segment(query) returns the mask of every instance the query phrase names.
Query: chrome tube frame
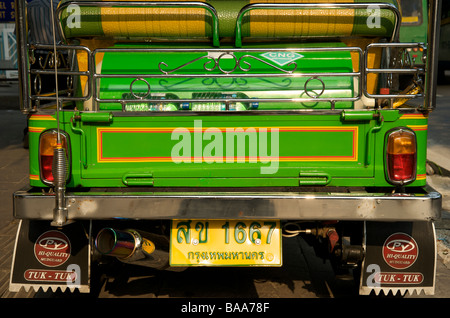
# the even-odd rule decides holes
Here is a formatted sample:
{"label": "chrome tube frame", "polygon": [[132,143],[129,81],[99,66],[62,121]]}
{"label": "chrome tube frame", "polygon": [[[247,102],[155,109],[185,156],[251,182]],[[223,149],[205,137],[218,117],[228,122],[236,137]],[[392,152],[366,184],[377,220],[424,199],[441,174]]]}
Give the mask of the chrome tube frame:
{"label": "chrome tube frame", "polygon": [[[363,81],[363,51],[358,47],[339,48],[308,48],[286,49],[210,49],[206,50],[202,49],[177,49],[176,52],[185,53],[221,53],[218,59],[214,59],[205,54],[204,58],[213,59],[214,64],[214,68],[219,65],[220,56],[227,55],[232,56],[235,60],[236,64],[234,69],[230,72],[222,70],[221,74],[206,73],[212,69],[207,69],[207,65],[211,60],[205,62],[204,67],[205,73],[201,74],[170,74],[161,70],[161,74],[144,74],[140,75],[132,74],[99,74],[95,72],[93,76],[94,87],[91,89],[94,93],[94,102],[99,103],[114,102],[121,103],[124,109],[126,102],[143,102],[161,103],[203,102],[222,102],[226,103],[231,102],[330,102],[333,110],[335,102],[344,101],[356,101],[360,99],[362,95],[361,85],[358,85],[358,89],[357,96],[353,97],[320,98],[320,94],[314,97],[304,98],[260,98],[244,99],[240,98],[226,99],[215,98],[211,99],[206,98],[196,99],[192,98],[188,99],[163,99],[159,98],[149,99],[144,98],[136,99],[100,99],[96,94],[98,81],[102,78],[130,78],[142,80],[148,85],[150,93],[150,84],[144,79],[149,78],[239,78],[248,78],[252,77],[256,78],[265,77],[307,77],[321,81],[320,77],[338,77],[349,76],[358,78],[359,83]],[[238,69],[244,72],[250,70],[251,66],[247,61],[243,60],[244,57],[253,57],[246,54],[237,60],[234,53],[241,52],[247,53],[262,52],[334,52],[336,51],[357,52],[359,60],[359,71],[339,73],[335,72],[319,73],[296,73],[290,71],[281,73],[243,73],[233,74],[234,70]],[[91,64],[95,65],[95,55],[98,53],[113,52],[124,53],[165,53],[176,51],[172,49],[141,49],[113,48],[111,49],[97,49],[93,51]],[[197,59],[174,68],[177,70],[199,59]],[[262,62],[273,67],[279,68],[264,61]],[[304,92],[308,95],[305,82]],[[296,66],[296,62],[292,62],[288,65],[292,64]],[[161,60],[160,65],[163,63],[167,65]],[[245,64],[244,68],[241,64]]]}
{"label": "chrome tube frame", "polygon": [[[375,43],[367,46],[365,51],[358,47],[316,48],[274,49],[153,49],[109,48],[103,48],[92,51],[83,46],[58,45],[57,48],[61,50],[81,50],[86,52],[88,57],[88,71],[59,71],[60,75],[83,76],[88,77],[88,93],[81,97],[70,97],[60,96],[61,101],[85,101],[93,97],[94,104],[103,103],[120,103],[124,109],[127,102],[171,103],[192,102],[290,102],[296,103],[305,102],[329,102],[333,111],[335,103],[347,101],[354,102],[360,100],[363,94],[370,98],[407,98],[411,99],[424,96],[420,94],[408,94],[374,95],[368,94],[366,77],[368,73],[376,73],[423,74],[423,69],[404,69],[395,68],[377,69],[371,69],[367,67],[367,57],[371,48],[382,47],[397,47],[406,48],[422,46],[416,43]],[[152,78],[252,78],[257,78],[261,77],[274,78],[280,77],[285,78],[307,77],[321,81],[321,77],[354,77],[359,81],[356,96],[352,97],[320,97],[321,93],[312,97],[308,94],[305,84],[304,91],[310,98],[267,98],[245,99],[241,98],[225,99],[209,98],[193,99],[168,99],[156,98],[148,99],[144,98],[134,99],[101,99],[98,95],[98,83],[103,78],[127,78],[144,81],[148,85],[150,94],[150,85],[145,79]],[[244,58],[253,58],[249,54],[237,59],[233,53],[276,52],[339,52],[337,51],[356,52],[359,60],[359,70],[354,72],[301,73],[287,70],[282,73],[234,73],[227,71],[218,73],[208,73],[207,64],[213,61],[218,67],[220,58],[215,60],[207,55],[200,57],[208,59],[204,65],[205,72],[201,74],[174,74],[172,70],[168,72],[160,69],[161,74],[99,74],[92,65],[96,65],[95,56],[99,53],[111,52],[120,53],[163,53],[167,52],[192,53],[218,53],[231,56],[235,59],[236,65],[234,70],[249,71],[251,66]],[[55,100],[54,96],[46,96],[30,95],[31,100]],[[35,70],[29,72],[33,74],[53,74],[53,70]],[[45,45],[33,45],[34,48],[44,49],[50,47]],[[189,62],[175,68],[177,70],[199,59]],[[168,65],[161,60],[160,64]],[[98,110],[97,106],[92,110]],[[296,66],[295,62],[291,62]]]}
{"label": "chrome tube frame", "polygon": [[[337,101],[355,102],[364,97],[377,99],[384,98],[406,98],[411,99],[425,96],[425,109],[432,110],[435,105],[435,84],[437,57],[436,48],[438,37],[436,31],[437,27],[434,22],[430,28],[429,44],[427,50],[429,55],[427,66],[426,82],[424,94],[393,94],[389,95],[369,94],[367,90],[367,74],[371,73],[388,74],[411,74],[416,75],[424,73],[422,69],[396,69],[392,68],[380,69],[371,69],[367,67],[367,60],[368,52],[371,48],[382,47],[388,48],[397,47],[401,48],[416,47],[423,44],[411,43],[381,43],[371,44],[363,50],[358,47],[275,49],[245,49],[241,48],[231,49],[124,49],[101,48],[91,51],[88,47],[77,45],[58,45],[57,50],[84,50],[88,56],[88,72],[63,71],[59,74],[71,76],[86,76],[88,80],[88,90],[84,97],[60,96],[58,101],[86,101],[92,98],[94,106],[93,111],[98,110],[98,103],[109,102],[121,103],[123,111],[127,102],[225,102],[290,102],[294,103],[307,102],[330,102],[332,112]],[[309,98],[297,98],[223,99],[150,99],[140,98],[136,100],[120,99],[100,99],[97,92],[98,83],[101,78],[130,78],[146,81],[146,78],[213,78],[276,77],[308,77],[323,82],[319,77],[350,76],[358,79],[358,89],[355,97],[335,98],[324,98],[316,94],[312,96],[307,93]],[[332,73],[302,73],[276,68],[279,73],[261,74],[245,72],[243,74],[232,74],[235,69],[249,71],[248,62],[236,58],[234,53],[241,52],[253,52],[262,51],[308,52],[341,51],[357,52],[359,59],[359,70],[354,72]],[[121,52],[125,53],[162,52],[204,52],[204,58],[208,59],[204,66],[204,71],[209,71],[207,64],[211,63],[223,72],[219,74],[210,72],[200,74],[176,74],[177,70],[181,69],[183,65],[165,71],[160,68],[161,74],[146,74],[142,75],[130,74],[98,74],[95,69],[95,55],[101,52]],[[45,49],[45,45],[33,44],[28,48],[26,41],[25,23],[23,19],[25,15],[25,7],[22,0],[16,0],[16,4],[18,19],[16,19],[18,37],[20,70],[19,77],[21,85],[22,110],[25,114],[31,111],[31,100],[55,100],[54,96],[43,96],[31,95],[29,73],[42,74],[52,74],[52,71],[38,70],[28,71],[28,49],[39,48]],[[237,20],[236,40],[239,38],[240,27],[244,14],[251,10],[272,8],[277,9],[320,8],[365,8],[376,5],[383,9],[391,10],[397,16],[393,34],[390,40],[394,42],[398,37],[400,14],[395,6],[387,3],[374,3],[344,4],[296,4],[282,3],[272,4],[252,4],[243,8]],[[148,7],[172,7],[181,3],[177,2],[166,2],[118,1],[92,2],[74,1],[60,6],[57,11],[58,17],[69,4],[88,6],[111,7],[115,6]],[[221,70],[219,63],[220,57],[211,62],[209,53],[221,53],[234,57],[237,66],[231,72]],[[213,6],[199,2],[185,2],[183,7],[196,7],[200,5],[217,18],[217,14]],[[440,0],[433,0],[432,13],[436,18]],[[330,109],[292,109],[285,111],[328,111]],[[218,36],[218,19],[213,19],[215,24],[213,37]],[[230,112],[219,112],[211,111],[207,113],[225,114]],[[256,113],[260,110],[249,110],[248,113]],[[170,112],[172,116],[183,112]],[[168,65],[161,61],[160,65]],[[62,33],[61,25],[59,31]]]}
{"label": "chrome tube frame", "polygon": [[[106,7],[110,8],[115,7],[127,7],[150,8],[178,8],[176,9],[196,8],[203,9],[211,14],[213,22],[212,30],[213,46],[219,47],[219,25],[217,13],[214,7],[208,3],[189,1],[184,2],[168,1],[155,2],[139,1],[91,1],[87,2],[81,1],[74,1],[65,3],[58,7],[56,14],[60,22],[62,11],[70,5],[75,5],[81,7]],[[58,24],[60,28],[59,27],[60,37],[66,41],[61,24]]]}
{"label": "chrome tube frame", "polygon": [[[367,61],[369,54],[370,49],[375,48],[423,48],[424,44],[420,43],[370,43],[366,48],[364,54],[365,59],[364,63],[365,67],[365,74],[373,73],[384,74],[415,74],[418,76],[424,74],[424,69],[418,68],[384,68],[372,69],[367,67],[368,61]],[[414,98],[423,97],[424,95],[420,93],[418,94],[372,94],[368,93],[366,83],[367,85],[367,81],[363,81],[364,88],[363,89],[365,96],[369,98]]]}
{"label": "chrome tube frame", "polygon": [[396,18],[393,34],[390,41],[394,42],[398,40],[401,18],[401,14],[397,7],[391,4],[383,3],[252,3],[243,7],[240,12],[236,21],[236,32],[235,47],[242,47],[242,20],[245,14],[254,10],[279,10],[320,9],[367,9],[371,6],[375,5],[381,9],[379,10],[389,10],[393,12]]}
{"label": "chrome tube frame", "polygon": [[[92,97],[92,92],[91,87],[93,68],[90,62],[92,59],[88,58],[88,71],[73,71],[75,70],[64,71],[58,70],[58,75],[77,76],[83,76],[87,77],[88,84],[87,87],[87,94],[81,97],[59,96],[59,101],[86,101]],[[84,46],[76,45],[57,45],[56,47],[58,51],[83,51],[87,53],[87,56],[90,57],[92,53],[90,49]],[[29,95],[30,100],[39,100],[56,101],[56,97],[52,96],[39,95],[33,94]],[[33,44],[29,45],[30,50],[40,49],[45,50],[53,49],[53,45]],[[34,69],[36,70],[29,70],[28,74],[55,74],[54,70],[50,69],[46,70]]]}

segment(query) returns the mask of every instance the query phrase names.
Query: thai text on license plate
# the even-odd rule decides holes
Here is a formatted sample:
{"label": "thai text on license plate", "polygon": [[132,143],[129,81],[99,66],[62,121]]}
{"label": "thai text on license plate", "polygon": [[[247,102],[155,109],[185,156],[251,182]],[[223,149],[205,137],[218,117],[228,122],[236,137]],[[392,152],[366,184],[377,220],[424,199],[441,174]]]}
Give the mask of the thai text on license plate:
{"label": "thai text on license plate", "polygon": [[279,220],[173,220],[171,231],[170,258],[171,266],[282,266],[281,229]]}

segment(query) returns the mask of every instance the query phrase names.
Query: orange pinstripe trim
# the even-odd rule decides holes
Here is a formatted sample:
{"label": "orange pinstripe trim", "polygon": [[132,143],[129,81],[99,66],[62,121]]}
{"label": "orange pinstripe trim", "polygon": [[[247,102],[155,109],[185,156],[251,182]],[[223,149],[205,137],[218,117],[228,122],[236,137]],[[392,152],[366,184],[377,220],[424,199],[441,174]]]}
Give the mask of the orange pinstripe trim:
{"label": "orange pinstripe trim", "polygon": [[426,178],[426,174],[419,174],[416,176],[416,180],[425,180]]}
{"label": "orange pinstripe trim", "polygon": [[39,175],[30,174],[29,177],[30,180],[40,180],[40,179]]}
{"label": "orange pinstripe trim", "polygon": [[[352,156],[279,156],[278,158],[270,157],[252,157],[248,156],[242,157],[234,156],[232,161],[236,162],[243,159],[246,161],[269,160],[277,159],[281,162],[326,161],[346,161],[350,162],[358,160],[358,126],[344,127],[326,127],[316,126],[306,127],[287,126],[283,127],[258,127],[258,129],[264,128],[269,129],[278,129],[279,132],[304,132],[308,131],[319,132],[328,132],[332,131],[341,132],[353,132]],[[176,128],[172,127],[154,128],[107,128],[99,127],[97,130],[97,158],[98,162],[122,163],[131,162],[173,162],[173,157],[104,157],[102,143],[103,137],[103,133],[134,133],[138,132],[143,133],[172,133]],[[211,158],[207,157],[197,158],[199,157],[177,157],[178,160],[188,160],[193,162],[213,160],[223,160],[225,163],[228,157],[224,156],[222,158],[214,157]],[[209,128],[218,129],[225,134],[227,128],[231,129],[235,132],[236,127],[202,127],[201,130],[193,127],[191,128],[186,128],[189,132],[194,133],[203,132]],[[250,127],[238,127],[245,130]]]}
{"label": "orange pinstripe trim", "polygon": [[408,125],[406,126],[410,128],[414,131],[426,131],[428,129],[428,125]]}
{"label": "orange pinstripe trim", "polygon": [[31,133],[40,133],[46,129],[45,127],[29,127],[28,130]]}
{"label": "orange pinstripe trim", "polygon": [[428,115],[418,114],[404,114],[399,118],[402,119],[427,119],[428,117]]}

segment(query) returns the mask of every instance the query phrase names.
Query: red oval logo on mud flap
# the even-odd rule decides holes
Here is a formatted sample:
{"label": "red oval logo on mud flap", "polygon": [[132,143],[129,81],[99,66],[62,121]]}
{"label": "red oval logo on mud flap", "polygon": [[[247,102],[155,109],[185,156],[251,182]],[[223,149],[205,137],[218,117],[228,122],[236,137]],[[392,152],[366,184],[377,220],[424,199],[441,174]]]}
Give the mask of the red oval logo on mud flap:
{"label": "red oval logo on mud flap", "polygon": [[391,267],[397,269],[405,269],[409,267],[417,260],[418,256],[418,246],[416,242],[412,237],[407,234],[403,233],[395,233],[387,238],[383,245],[382,251],[383,257],[386,263]]}
{"label": "red oval logo on mud flap", "polygon": [[59,231],[52,230],[44,233],[37,239],[34,245],[34,250],[35,256],[40,263],[46,266],[51,267],[55,267],[63,264],[67,261],[70,256],[71,251],[70,242],[66,235]]}

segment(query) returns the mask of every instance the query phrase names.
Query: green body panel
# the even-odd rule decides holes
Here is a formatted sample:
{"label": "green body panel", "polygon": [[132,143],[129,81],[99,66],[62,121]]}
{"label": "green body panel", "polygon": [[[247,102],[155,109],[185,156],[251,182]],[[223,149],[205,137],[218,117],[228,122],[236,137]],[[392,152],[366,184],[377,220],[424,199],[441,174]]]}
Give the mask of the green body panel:
{"label": "green body panel", "polygon": [[427,0],[406,0],[408,1],[422,3],[421,6],[422,11],[419,18],[417,22],[403,22],[400,28],[400,42],[415,43],[426,43],[427,41],[428,16],[427,11],[427,7],[428,5]]}
{"label": "green body panel", "polygon": [[[63,111],[60,117],[61,127],[69,136],[72,161],[68,188],[151,186],[156,187],[237,187],[302,186],[392,187],[386,179],[385,164],[385,136],[392,128],[405,127],[414,131],[417,138],[417,177],[410,187],[426,185],[425,174],[427,127],[427,118],[419,113],[404,114],[396,110],[355,110],[353,101],[336,101],[333,112],[331,102],[261,102],[256,106],[249,102],[233,105],[240,112],[194,112],[196,105],[171,102],[167,112],[137,111],[153,105],[143,104],[135,97],[136,101],[128,102],[123,111],[121,103],[99,102],[100,112],[84,112],[82,103],[77,104],[78,111]],[[96,85],[100,99],[130,99],[130,85],[136,95],[149,92],[149,97],[174,99],[229,98],[305,98],[305,85],[310,76],[276,77],[265,76],[237,77],[231,75],[283,74],[283,70],[291,72],[296,64],[295,74],[310,73],[352,73],[355,63],[349,50],[324,52],[300,51],[304,48],[345,48],[344,44],[337,41],[323,43],[245,43],[244,48],[262,50],[257,52],[237,51],[219,58],[221,51],[209,57],[203,52],[152,52],[138,53],[106,52],[97,68],[100,75],[132,74],[134,78],[101,78]],[[30,184],[39,187],[45,186],[39,178],[39,136],[42,131],[56,127],[55,115],[41,117],[34,115],[30,117]],[[215,1],[208,2],[217,9],[219,20],[219,33],[223,49],[233,49],[229,42],[221,40],[234,37],[236,16],[247,1]],[[371,12],[362,9],[356,10],[352,34],[387,37],[393,33],[394,17],[390,12],[381,11],[381,28],[371,28],[366,24]],[[355,98],[357,94],[353,76],[320,76],[325,88],[320,98]],[[81,28],[64,29],[67,37],[103,35],[99,8],[82,8]],[[207,44],[166,43],[115,43],[115,48],[177,49],[207,49]],[[297,57],[283,64],[267,56],[264,49],[299,49]],[[146,78],[149,86],[141,80],[135,81],[141,75],[159,75],[173,72],[179,77]],[[322,90],[322,83],[311,79],[307,90],[316,94]],[[252,61],[250,70],[245,63],[239,64],[239,59],[245,55]],[[213,77],[207,75],[221,75],[220,69],[233,72],[229,76]],[[244,18],[242,35],[246,36],[250,31]],[[293,108],[303,110],[282,113],[277,111]],[[63,26],[68,15],[63,11]],[[211,33],[207,22],[205,35]],[[213,61],[219,64],[212,72]],[[182,75],[199,75],[190,78]]]}
{"label": "green body panel", "polygon": [[[409,43],[427,43],[428,22],[428,18],[427,9],[428,4],[427,0],[406,0],[412,2],[417,2],[419,6],[421,1],[421,5],[420,9],[422,10],[417,22],[403,22],[400,28],[399,38],[400,42]],[[423,52],[418,51],[416,52],[411,52],[411,58],[413,58],[416,65],[421,65],[425,63],[422,60]]]}
{"label": "green body panel", "polygon": [[[191,116],[123,116],[98,113],[100,117],[96,123],[94,113],[84,121],[75,120],[72,112],[63,112],[61,118],[61,128],[69,134],[72,157],[71,177],[67,187],[123,187],[127,186],[182,187],[313,186],[390,186],[385,177],[385,157],[384,146],[386,133],[392,128],[407,127],[416,133],[418,146],[417,153],[417,179],[409,186],[422,186],[426,183],[425,174],[427,127],[427,118],[419,115],[402,115],[396,110],[380,111],[385,121],[369,120],[363,114],[361,118],[336,115],[309,114],[301,115],[242,116],[238,115]],[[257,159],[245,158],[244,162],[238,162],[237,155],[230,163],[212,152],[207,157],[216,137],[224,139],[222,151],[225,157],[227,151],[225,139],[228,134],[218,130],[226,127],[247,129],[253,126],[259,133],[262,127],[271,127],[267,131],[267,154],[270,155],[275,127],[279,129],[279,162]],[[31,115],[30,122],[30,182],[32,186],[45,186],[35,177],[39,175],[38,152],[39,136],[42,131],[56,127],[56,120],[35,120]],[[181,163],[173,162],[181,159],[172,153],[173,149],[181,145],[184,138],[191,138],[191,156]],[[249,155],[250,145],[247,141],[245,149]],[[273,167],[263,173],[262,167]],[[200,142],[202,146],[198,148],[194,141]],[[258,144],[258,157],[262,151]],[[238,155],[237,148],[233,148],[234,154]],[[203,132],[199,134],[200,124]]]}
{"label": "green body panel", "polygon": [[[336,177],[348,175],[349,167],[358,175],[372,176],[372,171],[364,168],[361,161],[356,159],[362,157],[363,153],[354,154],[354,141],[364,135],[364,131],[358,133],[356,125],[339,131],[335,121],[325,115],[314,119],[301,116],[257,116],[256,118],[229,116],[198,116],[194,120],[190,117],[176,118],[162,117],[152,118],[152,127],[166,128],[168,132],[140,132],[106,131],[87,147],[93,155],[94,149],[98,150],[97,158],[88,157],[89,162],[95,162],[95,166],[90,167],[82,174],[87,178],[98,178],[106,174],[122,177],[124,172],[132,174],[150,173],[154,178],[255,178],[259,179],[284,178],[298,178],[302,171],[307,174],[314,173],[330,174],[330,168]],[[136,118],[122,117],[114,120],[113,128],[143,128],[148,127],[149,118]],[[238,163],[239,151],[245,149],[244,157],[269,156],[279,142],[279,163],[266,164],[260,163],[269,160],[245,158],[243,163]],[[245,142],[239,141],[235,134],[226,131],[226,127],[234,130],[242,128],[236,135],[248,135]],[[313,160],[309,157],[326,160],[325,165],[302,160]],[[179,164],[173,162],[172,157],[189,156]],[[339,162],[328,161],[330,156],[349,161]],[[260,131],[262,127],[267,127],[267,134],[264,139]],[[261,149],[260,142],[267,143],[267,152]],[[201,162],[212,156],[212,163]],[[231,138],[235,138],[234,145],[229,147]],[[265,176],[262,167],[266,167],[269,171]],[[273,135],[278,128],[279,139]],[[203,129],[207,129],[204,133],[197,132]],[[208,145],[215,149],[208,151]],[[336,129],[329,133],[330,128]],[[295,161],[300,160],[301,164]]]}

